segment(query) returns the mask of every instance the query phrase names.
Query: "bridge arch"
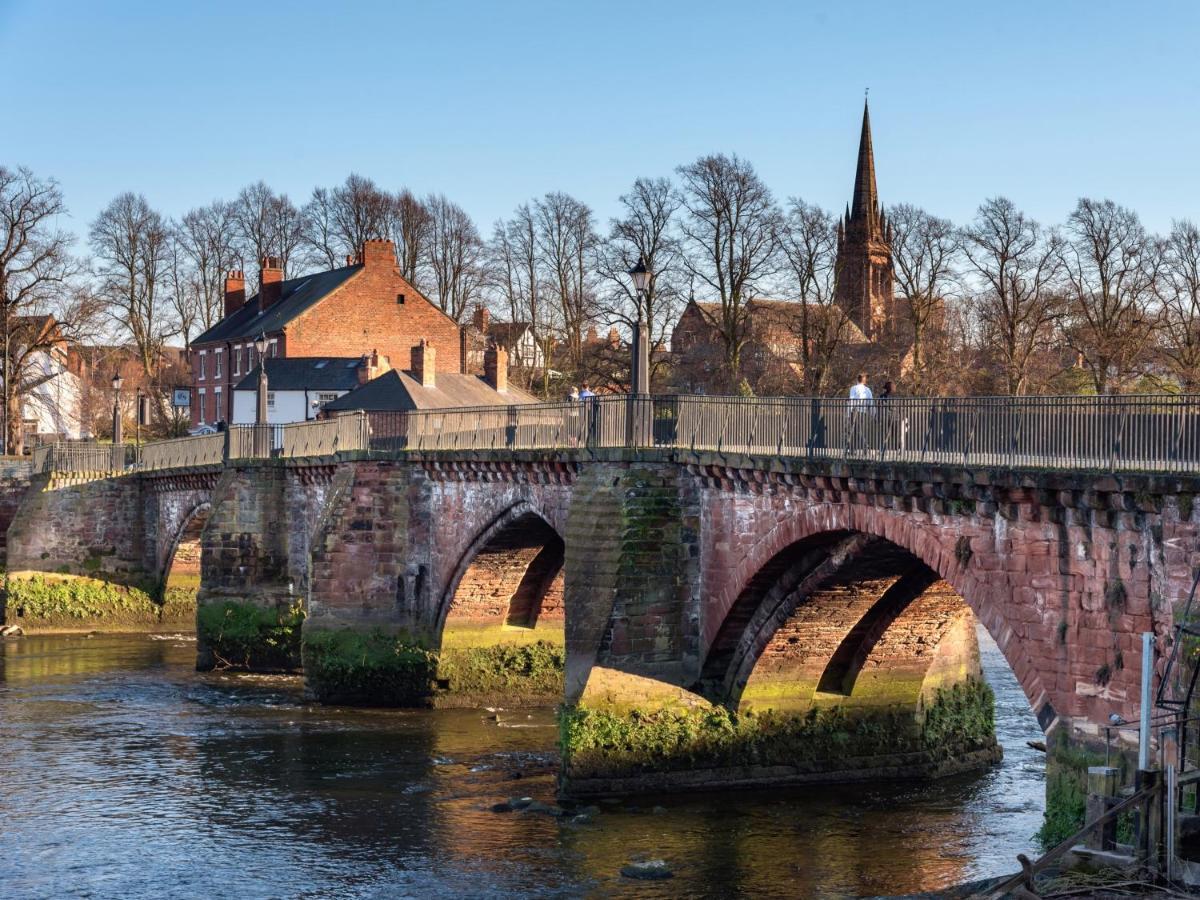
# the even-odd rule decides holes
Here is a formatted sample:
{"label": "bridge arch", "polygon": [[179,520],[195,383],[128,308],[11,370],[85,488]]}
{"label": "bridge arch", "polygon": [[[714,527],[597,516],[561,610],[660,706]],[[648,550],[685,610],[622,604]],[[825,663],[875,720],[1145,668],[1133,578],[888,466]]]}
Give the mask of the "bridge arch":
{"label": "bridge arch", "polygon": [[[974,552],[994,547],[993,524],[976,524],[968,517],[943,516],[940,521],[872,505],[829,503],[791,509],[794,515],[781,516],[722,574],[719,567],[709,568],[707,587],[713,597],[702,623],[701,692],[710,699],[739,704],[769,643],[815,590],[840,590],[857,581],[864,592],[858,610],[845,609],[843,614],[854,622],[843,627],[833,645],[822,647],[823,658],[810,664],[806,703],[840,692],[832,689],[861,673],[867,654],[874,649],[878,663],[879,642],[901,616],[913,617],[921,607],[917,601],[927,593],[942,598],[947,614],[956,600],[976,616],[996,642],[1022,688],[1044,731],[1050,732],[1058,716],[1040,675],[1006,618],[1005,594],[1012,591],[1003,572],[990,571],[984,579],[969,566]],[[817,607],[808,607],[808,614],[818,616]],[[754,689],[744,696],[753,703]],[[855,560],[866,569],[855,572]]]}
{"label": "bridge arch", "polygon": [[563,591],[564,540],[545,515],[530,502],[520,500],[492,520],[472,539],[459,559],[439,601],[435,636],[440,650],[439,685],[465,702],[495,697],[509,703],[557,702],[561,697],[564,634]]}
{"label": "bridge arch", "polygon": [[159,600],[164,606],[164,617],[173,611],[175,615],[183,614],[189,606],[193,611],[200,585],[201,538],[211,516],[213,508],[211,502],[205,500],[196,504],[183,516],[166,549],[161,565],[157,592]]}

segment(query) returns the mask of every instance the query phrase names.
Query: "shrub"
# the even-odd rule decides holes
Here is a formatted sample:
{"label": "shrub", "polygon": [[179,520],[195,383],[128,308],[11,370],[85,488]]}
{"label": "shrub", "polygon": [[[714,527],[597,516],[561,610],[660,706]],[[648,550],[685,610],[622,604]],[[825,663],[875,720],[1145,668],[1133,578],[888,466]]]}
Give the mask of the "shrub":
{"label": "shrub", "polygon": [[432,690],[437,663],[436,655],[418,644],[406,640],[404,636],[388,635],[378,629],[368,632],[341,629],[307,634],[304,640],[305,673],[309,688],[321,702],[366,703],[374,705],[408,705],[428,697]]}
{"label": "shrub", "polygon": [[197,614],[197,637],[212,654],[219,667],[264,670],[297,670],[300,665],[301,628],[304,617],[302,605],[298,600],[290,606],[270,609],[243,602],[228,601],[200,606]]}

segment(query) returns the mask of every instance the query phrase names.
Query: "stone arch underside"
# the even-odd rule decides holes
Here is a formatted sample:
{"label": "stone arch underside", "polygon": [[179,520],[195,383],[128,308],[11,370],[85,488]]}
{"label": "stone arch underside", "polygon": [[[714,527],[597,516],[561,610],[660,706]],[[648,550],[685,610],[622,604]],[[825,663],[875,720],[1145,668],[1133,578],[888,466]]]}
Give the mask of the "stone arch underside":
{"label": "stone arch underside", "polygon": [[159,592],[164,611],[164,617],[178,617],[194,612],[201,583],[201,557],[202,535],[212,513],[212,504],[206,501],[198,504],[187,513],[174,535],[162,563]]}
{"label": "stone arch underside", "polygon": [[887,540],[857,533],[835,532],[806,538],[776,554],[748,581],[716,635],[702,669],[701,691],[712,701],[735,708],[797,712],[823,706],[850,709],[882,709],[915,713],[941,689],[981,675],[971,611],[950,585],[911,554]]}
{"label": "stone arch underside", "polygon": [[483,528],[464,552],[440,603],[438,630],[439,645],[445,650],[542,641],[563,644],[563,566],[565,545],[560,535],[532,505],[519,502]]}
{"label": "stone arch underside", "polygon": [[[1049,732],[1060,716],[1038,671],[1008,618],[1011,588],[1003,572],[982,572],[971,564],[973,552],[994,539],[990,533],[965,535],[961,529],[919,517],[901,509],[852,504],[821,503],[791,506],[786,515],[776,510],[771,527],[761,530],[749,546],[740,548],[735,560],[722,559],[718,552],[708,564],[704,578],[708,599],[701,624],[702,675],[699,687],[708,697],[733,695],[737,674],[718,665],[722,653],[729,662],[730,625],[748,620],[746,596],[764,590],[762,573],[783,570],[807,549],[824,546],[828,555],[831,541],[883,541],[927,569],[931,590],[953,592],[958,600],[981,623],[996,642],[1022,688],[1044,731]],[[831,656],[811,668],[820,669],[811,700],[823,701],[816,690]],[[724,695],[715,686],[718,671],[725,676]],[[748,681],[748,668],[739,671]],[[843,625],[847,635],[852,626]]]}

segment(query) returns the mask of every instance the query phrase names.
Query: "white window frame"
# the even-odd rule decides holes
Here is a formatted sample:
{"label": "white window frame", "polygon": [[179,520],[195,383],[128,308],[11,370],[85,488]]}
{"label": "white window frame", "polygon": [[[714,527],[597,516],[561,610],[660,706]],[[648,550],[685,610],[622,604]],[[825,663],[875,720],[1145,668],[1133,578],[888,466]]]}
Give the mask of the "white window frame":
{"label": "white window frame", "polygon": [[278,358],[278,343],[277,339],[273,338],[269,340],[268,353],[271,358]]}
{"label": "white window frame", "polygon": [[214,380],[220,380],[223,376],[223,348],[217,348],[214,352]]}
{"label": "white window frame", "polygon": [[223,420],[222,397],[222,387],[216,386],[213,391],[214,401],[214,422],[219,422]]}
{"label": "white window frame", "polygon": [[206,389],[202,387],[198,389],[198,407],[199,411],[198,420],[198,424],[205,424],[205,415]]}
{"label": "white window frame", "polygon": [[200,350],[198,353],[198,380],[202,381],[206,380],[207,354],[207,350]]}
{"label": "white window frame", "polygon": [[238,344],[233,346],[233,371],[232,373],[235,377],[241,375],[242,351],[242,345]]}
{"label": "white window frame", "polygon": [[268,411],[274,410],[276,402],[276,392],[272,390],[267,390],[267,407]]}

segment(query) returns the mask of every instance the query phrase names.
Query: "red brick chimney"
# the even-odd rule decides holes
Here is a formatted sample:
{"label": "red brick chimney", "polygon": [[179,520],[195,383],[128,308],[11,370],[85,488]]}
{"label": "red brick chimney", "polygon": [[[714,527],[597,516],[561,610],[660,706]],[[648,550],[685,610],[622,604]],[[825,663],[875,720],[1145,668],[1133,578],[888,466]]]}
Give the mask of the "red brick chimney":
{"label": "red brick chimney", "polygon": [[265,310],[281,299],[282,291],[283,271],[279,257],[262,257],[260,272],[260,310]]}
{"label": "red brick chimney", "polygon": [[489,329],[490,321],[490,312],[484,306],[479,306],[474,311],[472,323],[474,327],[486,335]]}
{"label": "red brick chimney", "polygon": [[365,267],[369,268],[379,266],[395,267],[397,263],[394,246],[391,240],[375,239],[364,240],[361,253],[361,259]]}
{"label": "red brick chimney", "polygon": [[370,354],[363,354],[358,367],[357,373],[359,385],[364,384],[390,371],[390,360],[386,355],[381,357],[376,350],[372,350]]}
{"label": "red brick chimney", "polygon": [[224,293],[224,316],[230,316],[244,306],[246,299],[244,273],[240,270],[232,270],[226,275]]}
{"label": "red brick chimney", "polygon": [[507,393],[508,359],[508,352],[503,348],[494,344],[489,344],[484,356],[484,379],[491,387],[499,393]]}
{"label": "red brick chimney", "polygon": [[435,375],[435,367],[436,361],[435,348],[423,338],[420,343],[412,348],[412,363],[411,367],[414,378],[420,382],[423,387],[435,387],[436,382]]}

